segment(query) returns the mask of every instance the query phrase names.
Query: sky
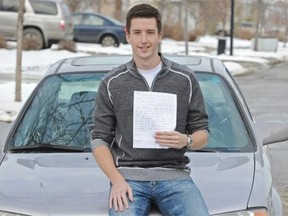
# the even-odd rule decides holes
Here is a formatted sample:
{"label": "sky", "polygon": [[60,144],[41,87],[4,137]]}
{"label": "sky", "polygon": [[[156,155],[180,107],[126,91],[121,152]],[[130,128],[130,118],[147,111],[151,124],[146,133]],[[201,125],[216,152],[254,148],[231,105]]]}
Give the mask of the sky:
{"label": "sky", "polygon": [[[228,37],[226,44],[226,50],[225,54],[217,55],[218,40],[216,37],[204,36],[193,42],[189,42],[189,55],[207,55],[218,58],[223,61],[226,66],[233,76],[248,72],[250,70],[242,66],[241,62],[249,62],[254,64],[263,66],[268,65],[270,60],[279,61],[288,61],[288,45],[284,48],[283,43],[278,42],[277,52],[256,52],[251,49],[253,45],[251,41],[245,40],[234,39],[233,44],[233,56],[230,55],[230,42]],[[63,58],[67,58],[71,57],[100,54],[131,54],[132,52],[129,44],[122,44],[118,47],[103,47],[98,44],[94,44],[76,43],[77,53],[70,52],[66,50],[59,50],[57,45],[53,45],[50,49],[46,49],[35,51],[23,51],[22,56],[22,77],[33,77],[39,80],[50,66],[54,63]],[[21,90],[22,88],[22,102],[15,102],[15,81],[3,81],[3,76],[15,77],[16,59],[16,42],[8,42],[10,49],[0,49],[0,121],[13,121],[17,116],[21,108],[37,84],[37,81],[22,81]],[[162,54],[172,54],[185,55],[185,41],[176,41],[168,39],[163,39],[161,49]]]}

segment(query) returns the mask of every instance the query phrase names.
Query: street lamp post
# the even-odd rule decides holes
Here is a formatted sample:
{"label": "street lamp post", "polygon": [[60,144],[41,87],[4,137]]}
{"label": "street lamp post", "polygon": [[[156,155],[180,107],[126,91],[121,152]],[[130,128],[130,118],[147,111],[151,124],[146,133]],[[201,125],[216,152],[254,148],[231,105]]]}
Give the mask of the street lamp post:
{"label": "street lamp post", "polygon": [[188,36],[188,4],[187,0],[185,2],[185,23],[184,32],[185,36],[184,34],[185,40],[185,55],[189,55],[189,51]]}
{"label": "street lamp post", "polygon": [[234,30],[234,0],[231,0],[231,12],[230,27],[230,54],[232,57],[233,53],[233,46]]}

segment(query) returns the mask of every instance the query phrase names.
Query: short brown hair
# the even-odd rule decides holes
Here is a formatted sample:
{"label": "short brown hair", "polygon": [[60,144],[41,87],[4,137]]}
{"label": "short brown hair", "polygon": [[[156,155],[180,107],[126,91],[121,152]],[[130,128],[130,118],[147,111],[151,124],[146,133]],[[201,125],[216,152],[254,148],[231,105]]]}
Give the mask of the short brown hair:
{"label": "short brown hair", "polygon": [[142,3],[144,4],[138,4],[131,8],[127,14],[126,19],[126,29],[129,33],[130,32],[131,24],[131,20],[134,18],[155,18],[156,20],[158,32],[161,32],[162,30],[162,26],[161,15],[158,10],[154,7],[148,4]]}

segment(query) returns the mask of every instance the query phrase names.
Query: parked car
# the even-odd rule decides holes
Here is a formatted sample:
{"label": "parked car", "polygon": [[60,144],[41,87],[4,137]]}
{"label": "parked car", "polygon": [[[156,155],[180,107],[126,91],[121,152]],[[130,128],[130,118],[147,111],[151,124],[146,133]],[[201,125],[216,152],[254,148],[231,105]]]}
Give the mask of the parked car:
{"label": "parked car", "polygon": [[[34,215],[38,216],[59,215],[106,215],[108,210],[109,181],[100,169],[92,156],[89,137],[96,92],[103,76],[114,67],[130,60],[131,56],[108,55],[104,56],[96,56],[76,57],[60,60],[51,67],[26,102],[9,130],[7,124],[1,125],[7,128],[1,132],[1,138],[6,140],[4,148],[0,152],[0,216],[8,212],[12,215]],[[190,159],[191,176],[200,189],[207,204],[210,214],[215,216],[264,215],[282,215],[282,207],[281,200],[273,185],[267,145],[282,141],[288,140],[288,124],[272,122],[255,122],[243,97],[240,90],[234,80],[221,61],[215,58],[196,56],[179,56],[167,56],[167,57],[194,70],[201,87],[209,116],[210,136],[208,145],[203,149],[196,151],[187,151],[187,155]],[[153,213],[157,214],[157,209],[153,209]],[[8,130],[10,134],[4,134]]]}
{"label": "parked car", "polygon": [[[26,0],[25,3],[24,15],[23,32],[23,38],[33,38],[37,40],[37,44],[36,49],[40,49],[50,47],[53,43],[57,43],[62,40],[73,40],[73,27],[72,16],[69,9],[67,4],[61,0]],[[11,40],[17,40],[17,24],[18,16],[19,0],[0,0],[0,32],[6,39]]]}
{"label": "parked car", "polygon": [[125,24],[124,24],[113,18],[95,13],[76,13],[73,15],[74,27],[74,40],[78,42],[97,43],[101,44],[103,46],[113,46],[118,47],[122,43],[127,44],[125,33]]}

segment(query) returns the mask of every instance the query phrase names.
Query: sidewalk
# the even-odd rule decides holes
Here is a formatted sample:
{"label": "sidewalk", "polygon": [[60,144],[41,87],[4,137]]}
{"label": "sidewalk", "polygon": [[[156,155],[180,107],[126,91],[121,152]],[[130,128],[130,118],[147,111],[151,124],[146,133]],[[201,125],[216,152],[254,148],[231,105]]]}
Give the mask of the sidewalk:
{"label": "sidewalk", "polygon": [[242,67],[242,71],[241,69],[235,69],[235,67],[231,70],[230,71],[233,76],[236,76],[246,74],[248,73],[260,71],[264,69],[270,68],[276,65],[284,62],[288,62],[288,58],[287,60],[283,59],[282,60],[277,58],[269,57],[271,58],[262,58],[262,61],[253,61],[253,59],[249,60],[244,59],[242,60],[237,60],[231,61],[233,60],[228,60],[222,59],[222,60],[228,69],[229,71],[229,65],[232,64],[237,64],[241,66]]}

